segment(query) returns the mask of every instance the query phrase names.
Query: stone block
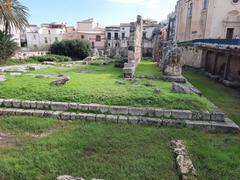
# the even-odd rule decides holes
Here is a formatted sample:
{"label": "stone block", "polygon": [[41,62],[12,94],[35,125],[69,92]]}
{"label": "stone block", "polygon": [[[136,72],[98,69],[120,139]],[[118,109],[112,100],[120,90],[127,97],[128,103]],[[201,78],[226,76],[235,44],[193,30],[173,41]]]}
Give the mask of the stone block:
{"label": "stone block", "polygon": [[36,109],[37,107],[37,102],[35,101],[31,101],[30,104],[30,108],[32,109]]}
{"label": "stone block", "polygon": [[191,120],[192,118],[192,112],[187,110],[172,110],[171,115],[172,118],[176,119],[180,119]]}
{"label": "stone block", "polygon": [[21,101],[19,100],[13,100],[13,102],[12,103],[14,108],[20,108],[21,106]]}
{"label": "stone block", "polygon": [[138,108],[130,107],[129,109],[129,113],[127,114],[134,116],[147,116],[147,112],[148,113],[146,108]]}
{"label": "stone block", "polygon": [[22,109],[17,109],[16,108],[15,113],[17,116],[24,115],[24,110]]}
{"label": "stone block", "polygon": [[171,118],[172,114],[172,111],[170,110],[163,110],[163,117],[167,118]]}
{"label": "stone block", "polygon": [[33,112],[33,116],[42,117],[44,116],[44,112],[46,111],[42,110],[34,110]]}
{"label": "stone block", "polygon": [[0,99],[0,107],[3,106],[4,99]]}
{"label": "stone block", "polygon": [[225,114],[222,112],[212,112],[211,115],[211,121],[222,121],[222,123],[225,119]]}
{"label": "stone block", "polygon": [[7,116],[14,115],[16,114],[16,113],[15,109],[1,109],[1,111],[0,115],[6,116],[5,115]]}
{"label": "stone block", "polygon": [[227,133],[232,133],[234,132],[239,133],[240,131],[240,130],[239,126],[232,121],[228,119],[228,120],[225,121],[227,122],[211,122],[212,126],[213,127],[211,127],[213,131]]}
{"label": "stone block", "polygon": [[147,116],[151,117],[155,117],[155,108],[147,108]]}
{"label": "stone block", "polygon": [[65,113],[61,113],[61,120],[68,120],[66,121],[71,120],[71,113],[69,112],[63,112]]}
{"label": "stone block", "polygon": [[21,107],[26,109],[30,109],[31,107],[31,101],[27,100],[25,100],[21,102]]}
{"label": "stone block", "polygon": [[97,114],[96,117],[96,121],[106,121],[106,115],[102,114]]}
{"label": "stone block", "polygon": [[172,127],[181,128],[186,126],[186,125],[185,121],[181,120],[166,119],[162,119],[162,126]]}
{"label": "stone block", "polygon": [[78,110],[82,110],[87,111],[89,110],[89,106],[86,104],[78,104]]}
{"label": "stone block", "polygon": [[88,110],[91,111],[99,111],[100,105],[96,104],[89,104],[88,106]]}
{"label": "stone block", "polygon": [[109,121],[117,123],[118,121],[118,116],[114,115],[106,115],[106,121]]}
{"label": "stone block", "polygon": [[153,126],[158,127],[162,126],[162,120],[157,118],[147,118],[146,121],[147,121],[147,125],[149,125]]}
{"label": "stone block", "polygon": [[86,114],[86,115],[85,119],[89,121],[96,121],[96,114]]}
{"label": "stone block", "polygon": [[138,124],[140,120],[140,117],[134,116],[129,116],[128,119],[128,123],[131,124]]}
{"label": "stone block", "polygon": [[109,106],[109,111],[111,114],[126,115],[128,114],[128,107],[122,106],[111,106],[110,108]]}
{"label": "stone block", "polygon": [[211,123],[206,121],[192,121],[188,120],[184,122],[186,122],[186,127],[188,128],[197,129],[195,128],[200,129],[211,130]]}
{"label": "stone block", "polygon": [[155,109],[155,117],[163,117],[164,113],[165,112],[161,109]]}
{"label": "stone block", "polygon": [[77,113],[76,116],[76,120],[86,120],[86,113]]}
{"label": "stone block", "polygon": [[67,111],[68,109],[68,103],[60,102],[52,102],[51,105],[51,110],[56,111]]}
{"label": "stone block", "polygon": [[77,113],[73,113],[73,111],[70,115],[70,119],[73,120],[77,120]]}
{"label": "stone block", "polygon": [[44,117],[48,117],[49,118],[53,116],[54,111],[44,111]]}
{"label": "stone block", "polygon": [[104,105],[100,105],[99,109],[101,113],[105,113],[109,112],[109,107],[111,106]]}
{"label": "stone block", "polygon": [[29,116],[33,116],[33,112],[35,111],[28,109],[30,110],[23,110],[23,111],[22,115]]}
{"label": "stone block", "polygon": [[78,110],[78,104],[76,103],[69,103],[68,106],[69,110]]}
{"label": "stone block", "polygon": [[9,108],[13,107],[13,100],[11,99],[7,99],[3,101],[3,106]]}
{"label": "stone block", "polygon": [[46,106],[44,101],[37,101],[36,103],[36,107],[37,109],[41,109],[41,110],[45,109]]}
{"label": "stone block", "polygon": [[128,117],[126,116],[121,116],[121,114],[118,118],[118,123],[120,124],[124,124],[128,123]]}

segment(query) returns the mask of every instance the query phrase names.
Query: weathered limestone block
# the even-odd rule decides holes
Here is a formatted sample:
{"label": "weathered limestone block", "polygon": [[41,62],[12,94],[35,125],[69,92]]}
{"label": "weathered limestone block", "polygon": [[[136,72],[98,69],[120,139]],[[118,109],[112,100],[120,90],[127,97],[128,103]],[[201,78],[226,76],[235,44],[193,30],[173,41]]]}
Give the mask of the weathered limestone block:
{"label": "weathered limestone block", "polygon": [[4,99],[0,99],[0,106],[3,106]]}
{"label": "weathered limestone block", "polygon": [[170,110],[163,110],[163,117],[167,118],[171,118],[172,114],[172,111]]}
{"label": "weathered limestone block", "polygon": [[180,93],[189,94],[193,93],[191,89],[188,87],[184,85],[177,83],[173,83],[172,86],[172,90],[177,93]]}
{"label": "weathered limestone block", "polygon": [[12,103],[13,107],[16,108],[20,108],[21,106],[21,101],[19,100],[13,100]]}
{"label": "weathered limestone block", "polygon": [[174,140],[172,141],[170,146],[172,149],[176,158],[177,167],[179,172],[181,176],[181,179],[188,180],[197,180],[196,169],[195,169],[186,149],[186,146],[185,146],[183,141],[179,140]]}
{"label": "weathered limestone block", "polygon": [[89,106],[85,104],[78,104],[78,110],[84,110],[85,111],[89,110]]}
{"label": "weathered limestone block", "polygon": [[118,123],[121,124],[127,124],[128,122],[128,117],[126,116],[119,116],[118,119]]}
{"label": "weathered limestone block", "polygon": [[195,129],[199,129],[212,130],[212,126],[211,122],[205,121],[192,121],[186,120],[185,123],[186,123],[186,127],[188,128]]}
{"label": "weathered limestone block", "polygon": [[52,102],[50,106],[51,106],[51,110],[56,111],[67,111],[69,107],[68,104],[69,103],[59,102]]}
{"label": "weathered limestone block", "polygon": [[89,104],[88,106],[88,110],[91,111],[99,111],[100,105],[98,104]]}
{"label": "weathered limestone block", "polygon": [[158,117],[163,117],[164,115],[164,111],[161,109],[155,109],[155,116]]}
{"label": "weathered limestone block", "polygon": [[129,115],[138,116],[146,116],[147,114],[148,113],[146,107],[145,109],[143,108],[139,108],[129,107]]}
{"label": "weathered limestone block", "polygon": [[61,117],[59,117],[63,120],[66,120],[67,121],[71,120],[71,113],[69,112],[63,112],[65,113],[61,113]]}
{"label": "weathered limestone block", "polygon": [[78,110],[78,104],[76,103],[69,103],[68,106],[69,110]]}
{"label": "weathered limestone block", "polygon": [[3,101],[3,106],[5,107],[9,107],[10,109],[13,105],[13,100],[11,99],[7,99]]}
{"label": "weathered limestone block", "polygon": [[36,104],[36,108],[39,109],[46,109],[46,110],[50,109],[50,106],[51,102],[45,101],[37,101]]}
{"label": "weathered limestone block", "polygon": [[65,175],[61,176],[59,176],[55,179],[58,180],[86,180],[84,178],[80,177],[76,177]]}
{"label": "weathered limestone block", "polygon": [[211,121],[222,121],[222,123],[225,119],[225,114],[222,112],[212,112],[211,115]]}
{"label": "weathered limestone block", "polygon": [[99,108],[99,109],[101,113],[105,113],[109,112],[109,109],[110,107],[106,105],[101,105]]}
{"label": "weathered limestone block", "polygon": [[45,111],[43,110],[34,110],[33,112],[33,116],[42,117],[44,116]]}
{"label": "weathered limestone block", "polygon": [[22,108],[26,108],[27,109],[31,108],[31,101],[27,100],[23,100],[25,101],[22,101],[21,106]]}
{"label": "weathered limestone block", "polygon": [[182,119],[191,120],[192,118],[192,112],[187,110],[172,110],[171,114],[172,116],[171,117],[175,119]]}
{"label": "weathered limestone block", "polygon": [[179,128],[185,127],[185,121],[181,120],[166,119],[162,119],[162,126],[170,127],[174,127]]}
{"label": "weathered limestone block", "polygon": [[110,121],[116,123],[118,122],[118,116],[114,115],[106,115],[106,121]]}
{"label": "weathered limestone block", "polygon": [[136,116],[129,116],[128,119],[128,123],[131,124],[138,124],[140,120],[140,118]]}
{"label": "weathered limestone block", "polygon": [[119,114],[126,115],[128,114],[128,107],[122,106],[111,106],[113,107],[109,107],[109,112],[112,114],[116,114],[121,115]]}
{"label": "weathered limestone block", "polygon": [[97,114],[96,117],[96,121],[106,121],[106,115],[102,114]]}
{"label": "weathered limestone block", "polygon": [[86,115],[85,119],[91,121],[96,121],[96,114],[86,114]]}
{"label": "weathered limestone block", "polygon": [[58,79],[51,82],[50,85],[57,85],[55,86],[59,85],[63,85],[70,80],[70,77],[62,77]]}
{"label": "weathered limestone block", "polygon": [[76,120],[86,120],[86,115],[88,114],[84,113],[77,113],[76,116]]}
{"label": "weathered limestone block", "polygon": [[147,116],[151,117],[155,117],[155,108],[147,108]]}

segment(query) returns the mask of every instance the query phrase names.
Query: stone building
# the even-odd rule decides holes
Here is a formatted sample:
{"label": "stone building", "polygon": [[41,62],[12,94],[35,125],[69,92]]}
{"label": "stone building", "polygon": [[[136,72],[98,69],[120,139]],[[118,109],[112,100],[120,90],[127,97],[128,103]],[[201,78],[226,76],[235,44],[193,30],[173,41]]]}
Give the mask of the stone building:
{"label": "stone building", "polygon": [[[123,57],[127,57],[128,55],[128,49],[130,38],[130,32],[131,24],[129,23],[121,23],[120,25],[114,26],[107,26],[106,29],[106,36],[107,40],[106,45],[106,49],[110,57],[111,56],[119,55]],[[143,21],[143,27],[142,42],[143,40],[142,46],[142,50],[143,56],[148,57],[152,57],[153,55],[153,35],[155,28],[159,27],[160,25],[155,21],[148,19],[144,20]]]}
{"label": "stone building", "polygon": [[90,42],[92,48],[95,48],[103,50],[105,49],[105,28],[103,27],[93,19],[89,19],[85,20],[77,22],[77,28],[73,27],[67,27],[67,29],[65,33],[63,35],[63,40],[74,40],[76,39],[81,40],[85,40]]}
{"label": "stone building", "polygon": [[50,24],[43,24],[39,27],[36,25],[29,25],[21,34],[21,41],[22,47],[28,50],[33,51],[31,50],[37,51],[48,50],[51,44],[52,44],[57,41],[62,41],[64,32],[66,31],[66,24],[62,23],[52,23]]}
{"label": "stone building", "polygon": [[238,39],[240,38],[240,0],[178,0],[175,11],[176,15],[176,40],[182,48],[182,54],[185,66],[186,65],[205,69],[210,77],[231,86],[236,86],[240,80],[240,65],[239,48],[240,44]]}

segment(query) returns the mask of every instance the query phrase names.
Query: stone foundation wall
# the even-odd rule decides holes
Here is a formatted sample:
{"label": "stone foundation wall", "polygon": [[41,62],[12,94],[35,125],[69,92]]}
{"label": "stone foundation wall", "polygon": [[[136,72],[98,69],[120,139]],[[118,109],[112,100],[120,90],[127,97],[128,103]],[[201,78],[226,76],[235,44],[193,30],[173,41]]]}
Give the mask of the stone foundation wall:
{"label": "stone foundation wall", "polygon": [[202,56],[202,50],[197,48],[198,47],[194,47],[186,46],[188,47],[183,47],[182,50],[182,54],[183,64],[189,66],[197,68],[201,68]]}
{"label": "stone foundation wall", "polygon": [[137,22],[131,23],[130,24],[130,37],[128,51],[128,64],[127,62],[124,66],[123,72],[124,74],[124,78],[133,78],[133,76],[135,72],[135,70],[138,64],[141,60],[142,56],[142,45],[143,27],[143,21],[141,16],[138,16],[137,18]]}

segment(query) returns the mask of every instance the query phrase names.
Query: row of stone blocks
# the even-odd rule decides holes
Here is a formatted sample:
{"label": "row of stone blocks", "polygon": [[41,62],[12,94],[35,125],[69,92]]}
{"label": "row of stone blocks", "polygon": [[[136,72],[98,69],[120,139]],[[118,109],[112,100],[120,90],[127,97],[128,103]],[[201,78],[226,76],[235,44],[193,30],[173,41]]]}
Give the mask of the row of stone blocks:
{"label": "row of stone blocks", "polygon": [[131,124],[148,125],[158,127],[162,127],[162,126],[182,128],[182,127],[191,128],[199,128],[211,131],[230,132],[239,132],[239,128],[234,122],[229,119],[225,119],[225,122],[203,121],[181,120],[170,119],[160,118],[155,118],[139,116],[116,115],[97,114],[89,113],[84,113],[68,112],[58,111],[36,110],[28,109],[6,108],[0,108],[0,116],[25,116],[44,117],[53,118],[63,120],[75,120],[98,121],[107,121],[122,124]]}
{"label": "row of stone blocks", "polygon": [[8,99],[0,99],[0,107],[12,108],[33,109],[45,110],[60,111],[76,111],[100,113],[104,114],[121,115],[138,116],[155,117],[159,118],[182,119],[186,120],[205,121],[211,121],[224,122],[225,118],[225,114],[221,112],[210,112],[206,111],[200,112],[195,112],[187,110],[165,110],[157,108],[142,108],[122,106],[113,106],[94,104],[84,104],[74,103],[60,102],[38,101],[18,100]]}

